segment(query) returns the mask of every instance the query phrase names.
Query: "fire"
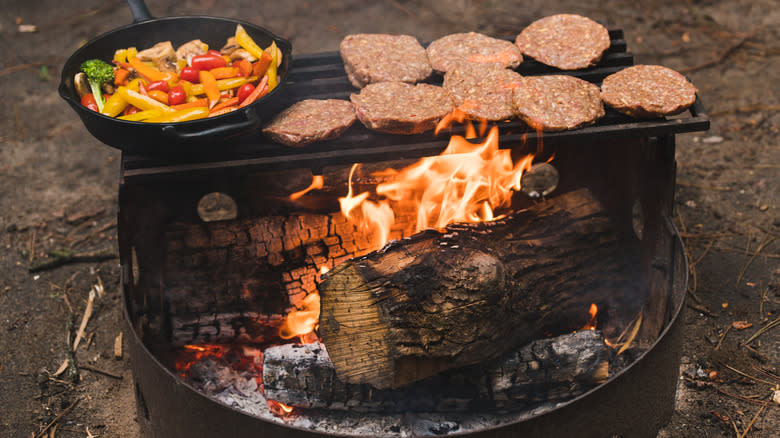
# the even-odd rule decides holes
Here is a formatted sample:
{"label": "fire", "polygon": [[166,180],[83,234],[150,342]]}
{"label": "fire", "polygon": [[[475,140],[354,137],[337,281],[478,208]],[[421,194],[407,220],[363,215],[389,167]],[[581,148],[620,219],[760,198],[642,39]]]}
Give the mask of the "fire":
{"label": "fire", "polygon": [[383,246],[389,239],[391,226],[395,220],[394,214],[389,204],[386,202],[375,203],[366,199],[370,196],[369,192],[364,192],[353,196],[352,181],[355,172],[359,165],[355,163],[350,170],[347,196],[339,198],[340,207],[342,214],[351,222],[359,226],[360,231],[369,236],[373,237],[372,243],[378,248]]}
{"label": "fire", "polygon": [[290,339],[298,336],[302,336],[314,331],[318,322],[320,310],[320,297],[316,292],[309,295],[302,300],[303,310],[298,310],[288,313],[284,322],[279,331],[280,337],[284,339]]}
{"label": "fire", "polygon": [[440,229],[454,222],[477,222],[493,220],[497,209],[510,206],[513,192],[520,189],[522,174],[531,167],[534,155],[527,155],[514,164],[510,150],[499,150],[498,127],[492,127],[483,143],[475,144],[461,136],[453,136],[444,152],[438,156],[425,158],[399,172],[395,181],[377,185],[376,193],[405,210],[409,208],[417,211],[415,233],[429,228]]}
{"label": "fire", "polygon": [[589,310],[589,313],[591,317],[589,321],[583,326],[581,330],[596,330],[597,326],[597,318],[598,308],[595,303],[591,303]]}
{"label": "fire", "polygon": [[312,179],[312,183],[306,188],[300,191],[294,193],[289,196],[290,201],[295,201],[299,199],[303,196],[310,191],[320,189],[324,187],[324,179],[322,175],[313,175]]}
{"label": "fire", "polygon": [[268,399],[267,402],[269,408],[272,413],[277,416],[284,417],[290,415],[293,411],[293,407],[289,406],[277,401]]}

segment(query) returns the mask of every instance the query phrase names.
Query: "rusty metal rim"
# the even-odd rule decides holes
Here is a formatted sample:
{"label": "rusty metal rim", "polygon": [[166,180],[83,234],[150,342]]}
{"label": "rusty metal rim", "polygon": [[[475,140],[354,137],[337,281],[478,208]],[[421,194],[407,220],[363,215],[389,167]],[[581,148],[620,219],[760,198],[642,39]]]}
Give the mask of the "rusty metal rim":
{"label": "rusty metal rim", "polygon": [[[670,294],[672,309],[670,321],[652,345],[630,365],[600,385],[544,413],[497,426],[490,426],[480,430],[453,433],[447,436],[495,437],[532,436],[560,436],[554,430],[570,431],[577,426],[577,435],[581,437],[618,435],[630,432],[631,436],[655,437],[658,429],[667,423],[673,411],[679,363],[681,328],[680,314],[684,304],[688,278],[688,265],[683,243],[674,225],[667,218],[666,229],[673,237],[675,262],[672,274]],[[184,427],[171,418],[166,418],[178,435],[157,435],[153,427],[152,436],[177,437],[214,436],[207,430],[209,423],[216,423],[216,430],[223,434],[233,431],[232,436],[355,437],[347,434],[322,432],[270,421],[240,411],[202,393],[181,379],[160,362],[144,344],[135,329],[129,313],[130,303],[126,285],[127,277],[123,268],[122,275],[123,313],[131,334],[128,338],[131,352],[131,361],[139,396],[147,399],[153,386],[163,385],[158,390],[162,399],[153,401],[165,402],[165,396],[182,395],[195,398],[190,400],[177,399],[175,411],[187,411],[188,405],[200,407],[211,405],[209,418],[200,423],[192,420],[199,417],[197,411],[180,414],[187,418]],[[610,403],[620,410],[631,410],[628,420],[619,418],[619,413],[609,409]],[[150,385],[155,378],[146,374],[149,370],[163,380]],[[633,403],[640,397],[645,406],[638,409]],[[591,418],[589,424],[579,420]],[[565,419],[565,425],[555,425]],[[219,417],[229,420],[221,423]],[[171,392],[165,392],[165,384]]]}

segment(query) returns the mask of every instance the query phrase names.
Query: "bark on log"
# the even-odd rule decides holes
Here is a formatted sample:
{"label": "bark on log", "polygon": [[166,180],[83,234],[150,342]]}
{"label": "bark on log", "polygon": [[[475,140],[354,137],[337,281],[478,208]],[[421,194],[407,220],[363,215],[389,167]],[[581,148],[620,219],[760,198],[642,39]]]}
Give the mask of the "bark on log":
{"label": "bark on log", "polygon": [[347,384],[338,379],[325,347],[319,343],[300,345],[289,344],[266,349],[264,353],[263,374],[265,397],[296,407],[365,412],[472,412],[478,410],[515,409],[528,408],[537,403],[565,401],[606,380],[610,374],[609,365],[610,352],[600,332],[586,330],[553,338],[537,340],[518,350],[507,353],[492,362],[450,371],[398,389],[377,390],[366,384]]}
{"label": "bark on log", "polygon": [[[483,362],[538,338],[544,333],[561,334],[580,327],[588,318],[589,305],[603,295],[613,278],[624,279],[624,258],[618,236],[603,208],[588,190],[580,189],[542,202],[501,220],[476,224],[452,224],[442,232],[431,230],[389,244],[380,250],[341,264],[329,273],[319,288],[321,298],[320,333],[340,380],[351,384],[367,383],[379,389],[400,386],[431,376],[445,370]],[[581,315],[578,321],[571,321],[572,314]]]}

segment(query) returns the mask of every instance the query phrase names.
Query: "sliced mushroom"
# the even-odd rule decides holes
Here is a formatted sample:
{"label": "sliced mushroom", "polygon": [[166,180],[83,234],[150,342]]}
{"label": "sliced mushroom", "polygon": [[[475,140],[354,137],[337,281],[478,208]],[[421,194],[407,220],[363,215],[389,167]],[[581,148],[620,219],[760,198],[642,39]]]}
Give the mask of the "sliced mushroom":
{"label": "sliced mushroom", "polygon": [[240,49],[240,45],[236,41],[236,37],[229,37],[226,42],[226,43],[220,50],[220,54],[230,56],[233,52]]}
{"label": "sliced mushroom", "polygon": [[238,49],[233,51],[229,56],[231,60],[244,59],[250,62],[255,62],[257,59],[250,53],[244,49],[240,48]]}
{"label": "sliced mushroom", "polygon": [[165,72],[174,72],[177,70],[176,65],[176,54],[170,41],[165,41],[157,44],[150,48],[138,52],[136,56],[139,60],[146,61],[153,61],[159,70]]}
{"label": "sliced mushroom", "polygon": [[74,87],[80,99],[85,95],[92,93],[86,74],[82,72],[77,72],[74,77]]}
{"label": "sliced mushroom", "polygon": [[195,39],[184,44],[179,47],[176,51],[176,55],[178,59],[186,61],[189,66],[191,63],[191,59],[195,56],[201,55],[206,53],[209,46],[198,39]]}

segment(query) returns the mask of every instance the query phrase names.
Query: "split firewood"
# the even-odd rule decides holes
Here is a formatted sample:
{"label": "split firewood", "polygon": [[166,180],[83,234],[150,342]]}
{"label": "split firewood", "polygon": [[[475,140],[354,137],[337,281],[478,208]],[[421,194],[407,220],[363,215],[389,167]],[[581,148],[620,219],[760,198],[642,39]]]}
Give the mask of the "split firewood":
{"label": "split firewood", "polygon": [[610,352],[600,331],[584,330],[552,338],[540,339],[487,363],[450,371],[397,389],[377,390],[366,384],[348,384],[338,379],[333,365],[324,346],[320,343],[300,345],[288,344],[269,348],[264,351],[263,375],[264,391],[267,398],[295,407],[368,412],[402,412],[406,411],[427,412],[459,412],[483,410],[527,408],[532,404],[549,401],[558,402],[567,400],[606,380],[610,371]]}
{"label": "split firewood", "polygon": [[452,224],[442,231],[428,230],[390,244],[365,256],[347,261],[331,271],[320,285],[321,309],[319,332],[328,350],[338,378],[345,383],[367,383],[379,389],[401,386],[449,370],[489,360],[541,337],[542,333],[561,334],[579,328],[587,321],[589,305],[617,292],[629,283],[631,276],[625,273],[626,255],[615,228],[601,205],[587,189],[580,189],[539,203],[503,219],[475,224]]}

